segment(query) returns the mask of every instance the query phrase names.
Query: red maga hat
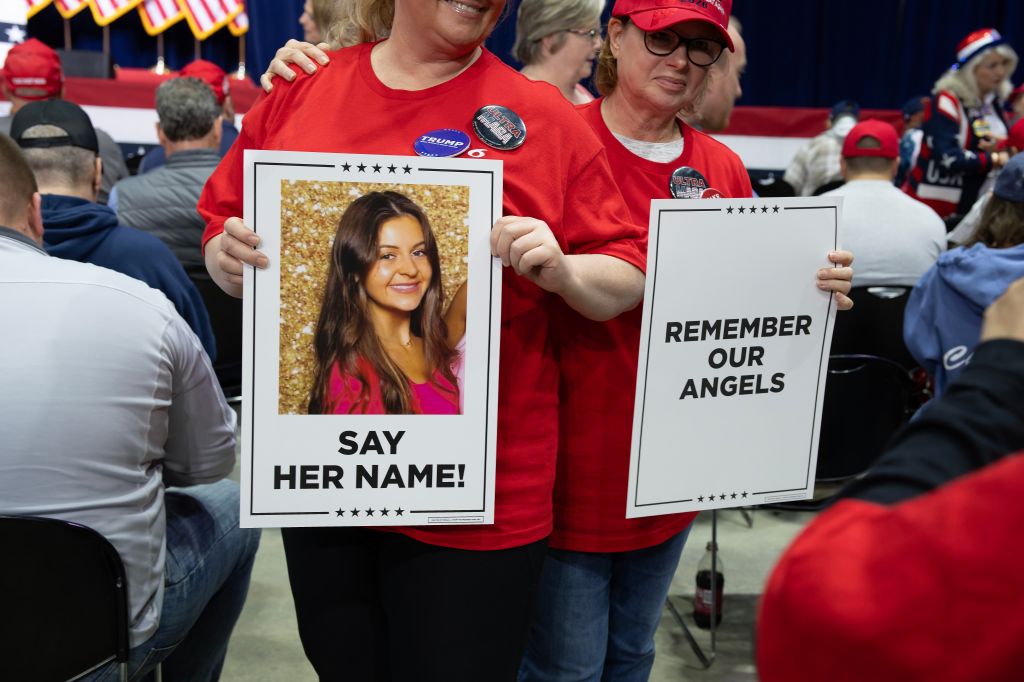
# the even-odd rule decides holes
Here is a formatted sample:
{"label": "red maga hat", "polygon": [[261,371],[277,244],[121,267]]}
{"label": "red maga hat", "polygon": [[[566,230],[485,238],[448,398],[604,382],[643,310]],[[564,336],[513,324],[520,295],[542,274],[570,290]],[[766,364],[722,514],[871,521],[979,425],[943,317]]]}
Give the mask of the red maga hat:
{"label": "red maga hat", "polygon": [[736,51],[728,31],[728,23],[731,10],[732,0],[616,0],[612,12],[612,16],[628,16],[631,21],[644,31],[659,31],[681,22],[696,21],[708,24],[717,29],[730,51]]}
{"label": "red maga hat", "polygon": [[27,100],[46,100],[60,95],[64,82],[62,67],[59,57],[53,49],[33,38],[14,46],[8,53],[3,71],[5,85],[13,96]]}
{"label": "red maga hat", "polygon": [[[853,127],[845,138],[842,150],[842,155],[847,158],[862,157],[881,157],[891,159],[897,158],[899,154],[899,142],[897,132],[891,124],[877,119],[869,119],[859,123]],[[858,143],[866,137],[874,138],[880,143],[880,147],[857,148]]]}
{"label": "red maga hat", "polygon": [[213,91],[217,99],[218,104],[223,104],[229,92],[228,78],[225,71],[214,63],[202,59],[192,61],[179,71],[179,77],[191,77],[199,79],[208,85]]}

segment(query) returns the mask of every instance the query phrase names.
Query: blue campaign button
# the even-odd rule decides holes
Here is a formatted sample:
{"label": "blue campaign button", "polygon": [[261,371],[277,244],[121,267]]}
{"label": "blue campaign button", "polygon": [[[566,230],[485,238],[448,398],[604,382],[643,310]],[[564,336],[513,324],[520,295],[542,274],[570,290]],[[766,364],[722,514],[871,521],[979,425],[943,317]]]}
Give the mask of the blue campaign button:
{"label": "blue campaign button", "polygon": [[421,135],[414,144],[414,150],[418,155],[426,157],[452,157],[460,154],[470,147],[470,138],[468,134],[456,129],[439,129]]}

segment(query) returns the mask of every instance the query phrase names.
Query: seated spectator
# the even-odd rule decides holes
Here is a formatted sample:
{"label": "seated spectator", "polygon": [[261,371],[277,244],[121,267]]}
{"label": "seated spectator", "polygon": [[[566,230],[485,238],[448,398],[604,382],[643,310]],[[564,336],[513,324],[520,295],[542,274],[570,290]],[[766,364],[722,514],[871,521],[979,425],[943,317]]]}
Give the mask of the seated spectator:
{"label": "seated spectator", "polygon": [[842,180],[840,165],[841,152],[844,139],[859,119],[860,110],[859,105],[851,100],[843,100],[834,105],[827,121],[827,129],[798,151],[783,176],[783,180],[793,188],[797,196],[812,196],[819,188]]}
{"label": "seated spectator", "polygon": [[907,305],[904,321],[904,339],[909,350],[934,380],[936,396],[940,395],[970,361],[979,339],[983,310],[1004,292],[1010,283],[1024,275],[1024,155],[1018,154],[1009,162],[998,176],[992,196],[984,210],[977,231],[964,246],[947,251],[921,279],[913,291]]}
{"label": "seated spectator", "polygon": [[157,237],[168,246],[191,277],[207,276],[201,248],[201,239],[205,224],[195,209],[204,184],[220,161],[218,149],[221,138],[221,108],[209,86],[195,78],[176,78],[163,82],[156,91],[157,131],[160,142],[167,155],[167,164],[150,172],[122,180],[115,187],[117,219],[122,223],[134,226]]}
{"label": "seated spectator", "polygon": [[1024,663],[1024,551],[1019,532],[1024,522],[1024,336],[1024,281],[1019,281],[987,311],[975,359],[943,397],[902,432],[872,470],[842,493],[844,498],[812,522],[782,556],[768,582],[760,607],[756,648],[760,679],[766,682],[857,682],[881,680],[958,682],[1019,679]]}
{"label": "seated spectator", "polygon": [[51,255],[110,268],[140,280],[164,293],[199,337],[211,358],[215,357],[216,349],[208,315],[200,295],[172,253],[159,239],[134,228],[119,225],[116,214],[109,207],[95,202],[100,182],[102,161],[98,156],[98,143],[94,128],[85,112],[75,104],[60,99],[31,103],[19,110],[12,122],[12,137],[21,146],[43,194],[42,212],[46,233],[45,246]]}
{"label": "seated spectator", "polygon": [[[64,77],[60,58],[54,50],[36,39],[30,39],[13,47],[8,54],[3,69],[3,95],[11,104],[10,115],[0,117],[0,132],[10,135],[13,116],[29,102],[64,98]],[[120,147],[105,131],[95,129],[100,155],[103,161],[101,182],[96,201],[103,204],[107,203],[110,190],[117,181],[130,175]]]}
{"label": "seated spectator", "polygon": [[583,104],[595,99],[579,81],[590,77],[595,59],[602,45],[601,14],[604,4],[603,0],[523,0],[519,6],[516,27],[516,38],[513,50],[514,57],[523,64],[522,73],[532,80],[546,81],[556,86],[567,99],[575,104]]}
{"label": "seated spectator", "polygon": [[904,125],[904,131],[900,139],[899,150],[899,165],[894,183],[898,188],[902,186],[910,169],[916,165],[923,138],[922,126],[925,114],[925,107],[929,100],[927,97],[918,96],[909,99],[903,106],[902,110]]}
{"label": "seated spectator", "polygon": [[[216,97],[217,104],[221,111],[221,119],[219,124],[221,131],[218,146],[218,158],[223,157],[238,136],[238,131],[234,124],[235,112],[229,90],[230,80],[225,71],[215,64],[205,60],[194,60],[181,69],[178,76],[185,78],[197,78],[208,86]],[[147,173],[167,163],[166,147],[161,139],[160,146],[152,149],[144,155],[139,167],[139,174]],[[110,204],[117,211],[116,197],[112,197]]]}
{"label": "seated spectator", "polygon": [[[104,535],[118,551],[127,571],[131,678],[136,681],[162,661],[164,680],[217,680],[231,633],[244,602],[260,532],[238,528],[239,487],[221,479],[234,468],[235,416],[224,400],[199,341],[163,295],[133,278],[96,266],[48,256],[42,248],[44,228],[35,178],[17,146],[5,135],[0,135],[0,319],[4,320],[0,342],[0,513],[58,518],[86,525]],[[117,665],[113,661],[84,679],[115,680]]]}
{"label": "seated spectator", "polygon": [[719,59],[710,68],[710,81],[705,94],[696,111],[692,116],[681,112],[681,118],[694,128],[712,133],[724,131],[728,126],[736,102],[742,95],[741,80],[747,65],[745,42],[741,34],[742,27],[736,16],[729,16],[728,33],[733,43],[734,51],[724,51]]}
{"label": "seated spectator", "polygon": [[[947,236],[948,243],[959,245],[968,241],[978,228],[984,209],[992,195],[992,190],[1000,169],[995,175],[990,184],[987,178],[983,191],[965,216]],[[1020,120],[1011,126],[1007,137],[999,147],[1007,152],[1012,156],[1024,151],[1024,120]]]}
{"label": "seated spectator", "polygon": [[898,162],[898,140],[896,131],[890,124],[876,120],[866,120],[856,125],[846,137],[842,148],[841,171],[846,184],[822,196],[843,196],[841,235],[843,248],[857,253],[857,265],[853,286],[898,285],[913,286],[945,249],[946,237],[945,224],[931,208],[909,197],[893,184]]}

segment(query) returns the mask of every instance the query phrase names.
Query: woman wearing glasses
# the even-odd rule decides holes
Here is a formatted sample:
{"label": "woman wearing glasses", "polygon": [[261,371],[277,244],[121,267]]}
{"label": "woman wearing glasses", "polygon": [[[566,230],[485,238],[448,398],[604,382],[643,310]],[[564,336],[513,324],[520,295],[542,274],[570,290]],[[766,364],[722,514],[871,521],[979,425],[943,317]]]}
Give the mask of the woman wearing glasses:
{"label": "woman wearing glasses", "polygon": [[[560,443],[554,499],[554,524],[532,621],[530,640],[520,674],[520,681],[589,680],[646,681],[654,661],[654,636],[694,513],[624,519],[642,305],[607,322],[589,322],[564,306],[556,313],[562,392],[560,411]],[[747,173],[738,157],[724,145],[680,122],[676,113],[694,111],[709,86],[710,68],[732,44],[727,29],[731,1],[679,4],[669,7],[656,0],[617,0],[599,60],[595,83],[605,98],[577,108],[602,140],[634,223],[648,225],[651,198],[670,198],[673,177],[701,175],[706,186],[724,197],[749,197],[752,193]],[[843,266],[821,272],[818,286],[836,293],[840,309],[853,305],[846,297],[853,271]],[[853,257],[844,251],[831,256],[835,262],[848,267]]]}
{"label": "woman wearing glasses", "polygon": [[567,99],[575,104],[582,104],[592,101],[593,97],[580,81],[590,77],[594,60],[601,45],[600,21],[605,0],[523,0],[518,9],[515,42],[512,53],[523,65],[521,72],[532,80],[549,82],[557,87]]}

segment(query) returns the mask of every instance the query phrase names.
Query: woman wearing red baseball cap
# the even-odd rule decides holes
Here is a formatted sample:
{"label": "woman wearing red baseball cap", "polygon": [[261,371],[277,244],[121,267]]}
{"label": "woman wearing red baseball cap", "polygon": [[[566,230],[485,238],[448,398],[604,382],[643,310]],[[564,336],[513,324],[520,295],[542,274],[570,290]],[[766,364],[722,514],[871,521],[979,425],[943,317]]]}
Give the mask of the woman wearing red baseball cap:
{"label": "woman wearing red baseball cap", "polygon": [[526,139],[491,139],[479,132],[474,144],[485,157],[503,161],[505,214],[492,229],[492,251],[508,266],[503,285],[494,525],[393,527],[391,533],[365,528],[289,528],[282,531],[303,648],[321,679],[499,682],[515,679],[529,627],[528,621],[552,523],[551,502],[558,438],[558,370],[549,337],[552,303],[563,299],[586,316],[607,319],[635,306],[642,295],[644,258],[640,229],[631,223],[600,143],[565,99],[549,86],[532,82],[505,66],[481,45],[505,11],[506,0],[351,0],[349,21],[368,37],[385,28],[390,37],[330,53],[330,63],[314,77],[298,75],[292,83],[280,83],[250,110],[239,138],[207,184],[197,208],[208,222],[204,237],[207,268],[226,292],[240,296],[243,266],[266,267],[268,257],[258,251],[259,237],[241,222],[244,149],[280,149],[410,156],[420,138],[434,131],[464,128],[492,104],[523,121]]}
{"label": "woman wearing red baseball cap", "polygon": [[990,171],[1001,168],[1008,160],[1008,153],[997,150],[999,142],[1007,137],[1008,128],[1003,103],[1013,90],[1009,78],[1016,69],[1019,57],[995,28],[986,28],[971,32],[957,47],[956,61],[935,83],[923,126],[924,140],[915,166],[911,169],[903,188],[908,194],[932,207],[943,218],[956,220],[966,214],[976,200]]}
{"label": "woman wearing red baseball cap", "polygon": [[[695,512],[626,520],[625,514],[642,306],[604,323],[586,320],[563,306],[558,316],[558,348],[563,387],[560,414],[560,444],[554,503],[555,520],[520,680],[534,682],[572,680],[646,681],[654,661],[654,636]],[[676,113],[694,111],[709,86],[710,68],[732,44],[727,29],[732,0],[685,4],[674,0],[617,0],[594,78],[603,98],[577,109],[602,140],[634,223],[648,225],[651,199],[689,196],[674,190],[673,179],[682,176],[703,186],[703,196],[750,197],[752,192],[747,172],[736,154],[719,142],[681,122]],[[824,270],[818,286],[835,291],[840,308],[849,308],[850,268]],[[853,257],[844,252],[831,255],[834,261],[847,267]]]}

